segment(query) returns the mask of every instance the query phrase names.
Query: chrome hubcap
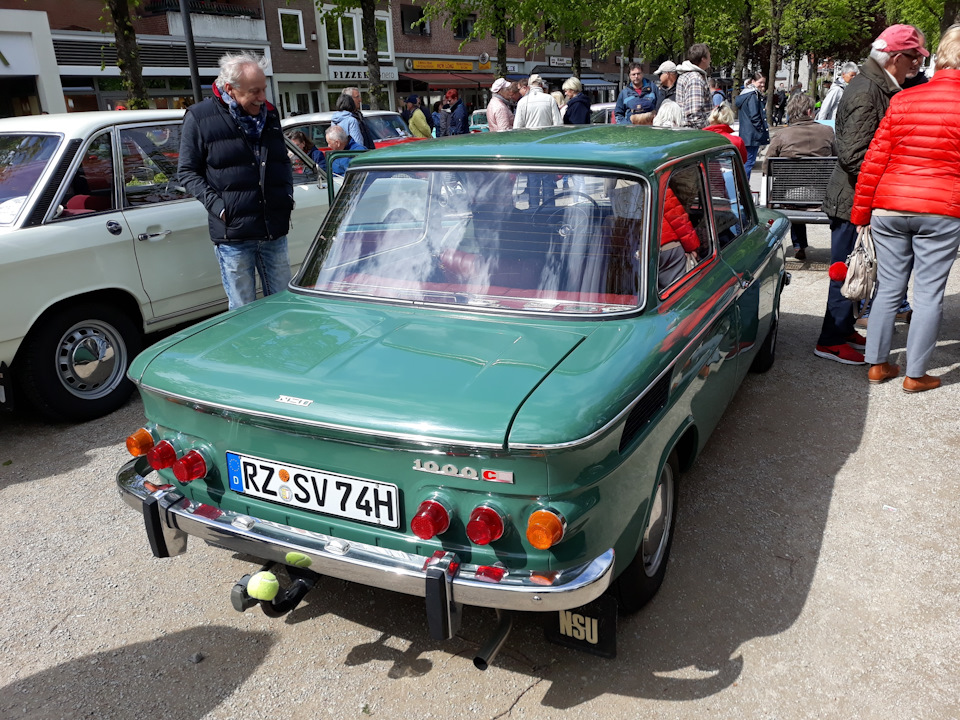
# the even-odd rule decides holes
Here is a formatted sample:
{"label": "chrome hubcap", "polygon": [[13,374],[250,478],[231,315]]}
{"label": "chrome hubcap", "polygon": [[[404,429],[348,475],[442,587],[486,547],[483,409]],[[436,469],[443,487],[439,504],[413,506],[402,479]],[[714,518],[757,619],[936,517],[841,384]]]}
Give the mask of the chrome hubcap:
{"label": "chrome hubcap", "polygon": [[672,520],[674,500],[674,474],[671,464],[666,464],[663,469],[653,500],[646,529],[643,538],[642,548],[643,560],[645,574],[649,577],[656,575],[662,563],[672,528]]}
{"label": "chrome hubcap", "polygon": [[63,385],[71,394],[88,400],[106,396],[122,381],[126,363],[126,347],[121,336],[111,325],[95,320],[89,320],[73,326],[63,335],[58,345],[56,361],[58,377]]}

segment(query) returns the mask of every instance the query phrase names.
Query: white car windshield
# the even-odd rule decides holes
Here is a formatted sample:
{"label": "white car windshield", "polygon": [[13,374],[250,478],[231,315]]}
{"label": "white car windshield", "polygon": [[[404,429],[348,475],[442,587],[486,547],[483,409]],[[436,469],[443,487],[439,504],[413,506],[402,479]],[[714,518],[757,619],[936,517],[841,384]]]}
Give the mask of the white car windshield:
{"label": "white car windshield", "polygon": [[649,192],[645,181],[594,174],[546,172],[522,170],[423,171],[407,169],[350,173],[296,282],[301,289],[417,303],[567,314],[623,313],[639,306]]}
{"label": "white car windshield", "polygon": [[0,224],[10,224],[15,222],[24,203],[53,156],[61,140],[60,136],[54,135],[26,134],[2,134],[0,138]]}

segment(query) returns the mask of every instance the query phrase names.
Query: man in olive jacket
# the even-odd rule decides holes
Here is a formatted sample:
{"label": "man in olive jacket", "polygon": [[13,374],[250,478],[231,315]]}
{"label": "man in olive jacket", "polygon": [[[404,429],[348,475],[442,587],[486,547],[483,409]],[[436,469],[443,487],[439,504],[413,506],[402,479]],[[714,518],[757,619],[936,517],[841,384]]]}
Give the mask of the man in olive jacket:
{"label": "man in olive jacket", "polygon": [[221,56],[219,75],[213,86],[214,95],[189,108],[183,122],[178,167],[180,181],[189,193],[202,202],[207,210],[210,235],[214,244],[230,310],[256,300],[256,272],[260,273],[264,296],[285,290],[291,276],[286,237],[294,204],[292,170],[277,111],[265,98],[266,80],[264,72],[265,60],[246,52]]}
{"label": "man in olive jacket", "polygon": [[[894,94],[899,91],[905,79],[916,74],[923,56],[927,56],[922,35],[911,25],[894,25],[889,27],[873,42],[870,56],[864,64],[860,74],[852,79],[842,97],[835,119],[836,140],[838,160],[827,187],[822,209],[830,217],[831,239],[831,263],[845,261],[855,245],[857,229],[850,220],[856,182],[864,157]],[[815,355],[842,363],[858,365],[865,363],[863,353],[865,339],[856,332],[852,303],[841,294],[842,282],[830,281],[828,300],[821,331],[815,350]]]}

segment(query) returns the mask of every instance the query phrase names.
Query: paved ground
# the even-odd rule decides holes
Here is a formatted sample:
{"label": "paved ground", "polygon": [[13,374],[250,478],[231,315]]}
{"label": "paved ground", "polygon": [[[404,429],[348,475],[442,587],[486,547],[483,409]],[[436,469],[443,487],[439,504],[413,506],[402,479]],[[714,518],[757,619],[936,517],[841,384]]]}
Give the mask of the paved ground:
{"label": "paved ground", "polygon": [[[470,660],[494,620],[492,611],[469,611],[459,637],[440,645],[429,641],[419,601],[337,581],[326,581],[288,618],[272,621],[256,610],[240,615],[229,607],[228,590],[252,563],[194,542],[186,556],[160,561],[149,556],[140,518],[118,500],[112,475],[125,458],[122,439],[141,423],[137,400],[101,422],[55,428],[17,417],[0,416],[0,542],[9,560],[0,596],[0,711],[1,718],[243,718],[664,718],[960,718],[960,483],[960,280],[954,272],[933,373],[943,376],[944,388],[923,395],[907,396],[896,382],[870,387],[863,368],[837,365],[811,355],[825,296],[829,238],[822,227],[812,230],[807,264],[789,262],[794,281],[784,295],[778,364],[766,375],[749,377],[694,469],[682,479],[677,535],[665,585],[650,607],[620,623],[618,659],[601,660],[546,644],[535,618],[522,616],[493,668],[480,674]],[[897,334],[895,359],[901,358],[905,333]]]}

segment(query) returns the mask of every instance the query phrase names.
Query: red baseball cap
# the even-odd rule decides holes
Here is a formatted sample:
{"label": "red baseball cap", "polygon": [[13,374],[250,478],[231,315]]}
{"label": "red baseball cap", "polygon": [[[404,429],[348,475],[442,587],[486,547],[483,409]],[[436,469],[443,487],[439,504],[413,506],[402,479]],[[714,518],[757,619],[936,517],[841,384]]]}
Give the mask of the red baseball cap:
{"label": "red baseball cap", "polygon": [[895,53],[915,49],[926,58],[930,53],[924,47],[924,41],[916,28],[906,24],[896,24],[885,29],[872,44],[872,48],[889,53]]}

